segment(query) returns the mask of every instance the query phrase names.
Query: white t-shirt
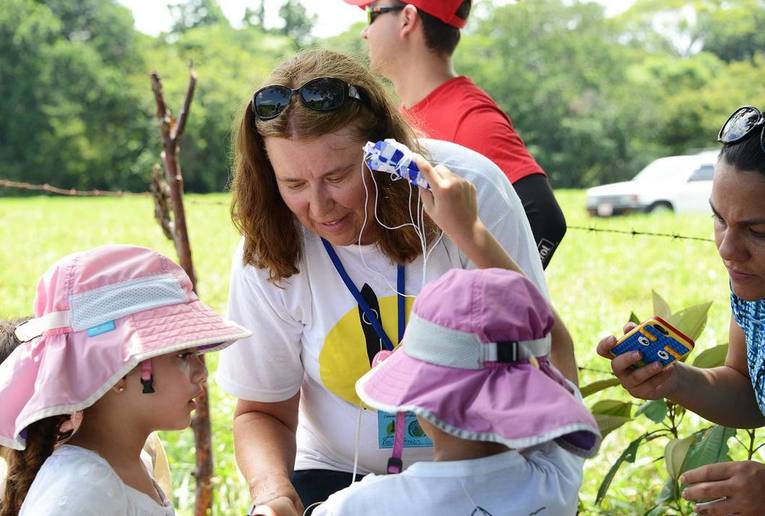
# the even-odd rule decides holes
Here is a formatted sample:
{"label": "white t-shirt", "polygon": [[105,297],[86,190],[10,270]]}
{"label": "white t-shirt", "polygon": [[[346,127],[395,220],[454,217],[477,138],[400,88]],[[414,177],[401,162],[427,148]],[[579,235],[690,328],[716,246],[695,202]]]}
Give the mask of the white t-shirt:
{"label": "white t-shirt", "polygon": [[[415,514],[419,516],[468,515],[514,516],[518,515],[557,516],[576,514],[578,492],[581,484],[583,459],[564,450],[552,441],[520,452],[512,450],[499,454],[472,460],[436,462],[417,462],[398,475],[370,476],[336,493],[313,511],[314,516],[371,515],[392,515]],[[479,507],[485,511],[475,510]]]}
{"label": "white t-shirt", "polygon": [[124,516],[172,516],[176,513],[159,486],[155,483],[155,488],[163,501],[163,505],[158,504],[153,498],[125,484],[111,467],[108,462],[95,452],[77,446],[61,445],[45,461],[36,476],[21,507],[20,516],[101,516],[105,515]]}
{"label": "white t-shirt", "polygon": [[[303,228],[303,257],[298,266],[299,272],[276,285],[268,282],[268,271],[243,264],[241,243],[233,258],[228,314],[231,319],[253,331],[253,335],[222,350],[216,379],[224,390],[242,399],[264,402],[285,401],[301,391],[295,470],[316,468],[350,472],[353,468],[357,420],[360,416],[359,473],[383,473],[391,450],[380,446],[378,415],[374,410],[362,410],[354,388],[356,380],[371,368],[367,346],[379,345],[374,337],[364,333],[357,303],[336,271],[318,236]],[[482,155],[452,143],[434,140],[421,140],[432,160],[441,163],[476,186],[480,219],[529,277],[546,296],[547,289],[539,257],[524,210],[512,186],[497,166]],[[348,274],[359,290],[374,293],[385,331],[395,344],[397,334],[396,267],[375,245],[351,245],[334,248]],[[428,257],[424,282],[430,282],[452,268],[473,268],[472,264],[453,242],[444,236]],[[419,294],[423,279],[423,260],[422,255],[406,267],[406,295]],[[404,465],[432,458],[432,448],[407,448],[403,455]],[[414,299],[407,298],[407,313]]]}

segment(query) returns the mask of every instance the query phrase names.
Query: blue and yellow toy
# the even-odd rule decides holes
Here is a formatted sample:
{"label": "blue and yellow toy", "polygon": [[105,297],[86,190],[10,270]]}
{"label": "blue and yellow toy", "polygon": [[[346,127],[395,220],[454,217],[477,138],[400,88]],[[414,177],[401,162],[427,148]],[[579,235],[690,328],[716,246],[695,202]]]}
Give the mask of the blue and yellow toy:
{"label": "blue and yellow toy", "polygon": [[613,357],[632,351],[640,351],[643,359],[637,363],[637,368],[658,361],[665,366],[676,360],[681,360],[690,353],[694,346],[694,342],[685,335],[658,316],[654,316],[654,318],[647,320],[623,336],[612,349],[611,353]]}
{"label": "blue and yellow toy", "polygon": [[367,142],[363,148],[365,161],[370,170],[389,173],[396,178],[402,178],[408,180],[413,186],[425,188],[430,190],[430,186],[415,162],[411,150],[403,144],[391,138],[374,142]]}

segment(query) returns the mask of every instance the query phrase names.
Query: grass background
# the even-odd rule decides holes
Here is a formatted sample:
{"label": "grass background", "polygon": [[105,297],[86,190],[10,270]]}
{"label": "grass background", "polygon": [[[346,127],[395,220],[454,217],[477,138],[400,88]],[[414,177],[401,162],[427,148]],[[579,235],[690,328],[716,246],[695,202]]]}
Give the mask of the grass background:
{"label": "grass background", "polygon": [[[594,353],[595,344],[605,334],[618,333],[632,310],[642,319],[652,315],[650,290],[655,289],[666,298],[673,310],[706,301],[714,301],[706,330],[698,340],[695,352],[726,341],[729,318],[727,275],[711,242],[603,233],[571,228],[546,272],[553,301],[574,337],[582,385],[608,376],[609,364]],[[119,198],[76,198],[48,197],[0,198],[0,319],[30,314],[37,278],[57,259],[68,253],[107,243],[129,243],[151,247],[174,258],[174,249],[153,220],[152,200],[144,195]],[[642,447],[634,464],[626,464],[614,480],[607,499],[597,508],[593,505],[598,486],[605,473],[627,444],[650,424],[641,420],[629,424],[606,437],[599,455],[586,463],[581,498],[585,514],[641,513],[652,506],[667,475],[662,462],[653,460],[663,453],[663,442]],[[230,259],[238,238],[228,216],[228,196],[224,194],[186,196],[189,229],[200,297],[218,311],[225,311]],[[231,424],[234,401],[211,382],[210,388],[216,468],[215,514],[244,514],[250,497],[234,463]],[[639,214],[609,219],[591,219],[584,210],[584,191],[563,190],[556,192],[570,226],[595,226],[599,228],[671,233],[707,238],[713,237],[711,215]],[[193,506],[193,436],[190,430],[163,434],[173,473],[175,506],[180,514],[190,514]],[[586,399],[588,405],[602,398],[629,399],[618,387]],[[683,422],[689,430],[704,423],[694,415]],[[213,374],[217,358],[213,356],[207,363]],[[734,456],[741,456],[741,450],[734,450]]]}

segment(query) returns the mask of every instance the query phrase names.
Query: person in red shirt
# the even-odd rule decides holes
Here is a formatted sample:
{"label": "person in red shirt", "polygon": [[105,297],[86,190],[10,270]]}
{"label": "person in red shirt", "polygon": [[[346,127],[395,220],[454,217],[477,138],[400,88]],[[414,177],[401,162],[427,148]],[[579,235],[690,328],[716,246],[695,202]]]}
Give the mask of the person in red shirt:
{"label": "person in red shirt", "polygon": [[544,172],[525,146],[508,116],[491,97],[466,76],[457,75],[453,69],[452,55],[460,39],[460,29],[465,26],[471,7],[471,0],[414,0],[404,3],[393,0],[344,0],[348,3],[367,9],[369,23],[361,35],[367,40],[370,63],[373,70],[391,81],[402,103],[401,110],[413,125],[429,137],[454,142],[479,152],[496,163],[512,183],[524,207],[539,251],[542,263],[545,268],[566,232],[566,222]]}

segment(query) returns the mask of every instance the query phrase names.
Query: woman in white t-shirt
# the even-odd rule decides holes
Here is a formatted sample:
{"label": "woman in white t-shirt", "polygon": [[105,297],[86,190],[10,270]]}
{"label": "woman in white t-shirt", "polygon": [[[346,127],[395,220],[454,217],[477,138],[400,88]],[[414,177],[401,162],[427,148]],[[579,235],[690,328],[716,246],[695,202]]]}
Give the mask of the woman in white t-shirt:
{"label": "woman in white t-shirt", "polygon": [[[361,474],[401,470],[399,445],[394,446],[393,416],[362,409],[353,386],[380,350],[391,349],[399,342],[413,298],[424,284],[453,268],[488,267],[519,268],[547,295],[540,260],[521,203],[500,170],[485,157],[452,143],[416,139],[374,76],[354,59],[329,51],[315,50],[302,53],[278,67],[244,107],[234,140],[233,221],[244,237],[233,259],[228,315],[254,333],[222,354],[216,378],[223,389],[238,397],[234,426],[237,460],[258,506],[280,497],[290,500],[295,513],[349,484],[354,470]],[[362,165],[365,144],[391,138],[440,165],[434,166],[419,155],[412,157],[430,186],[429,191]],[[557,321],[553,337],[553,361],[574,381],[573,348],[563,325]],[[412,417],[404,443],[407,463],[431,458],[432,446]]]}

